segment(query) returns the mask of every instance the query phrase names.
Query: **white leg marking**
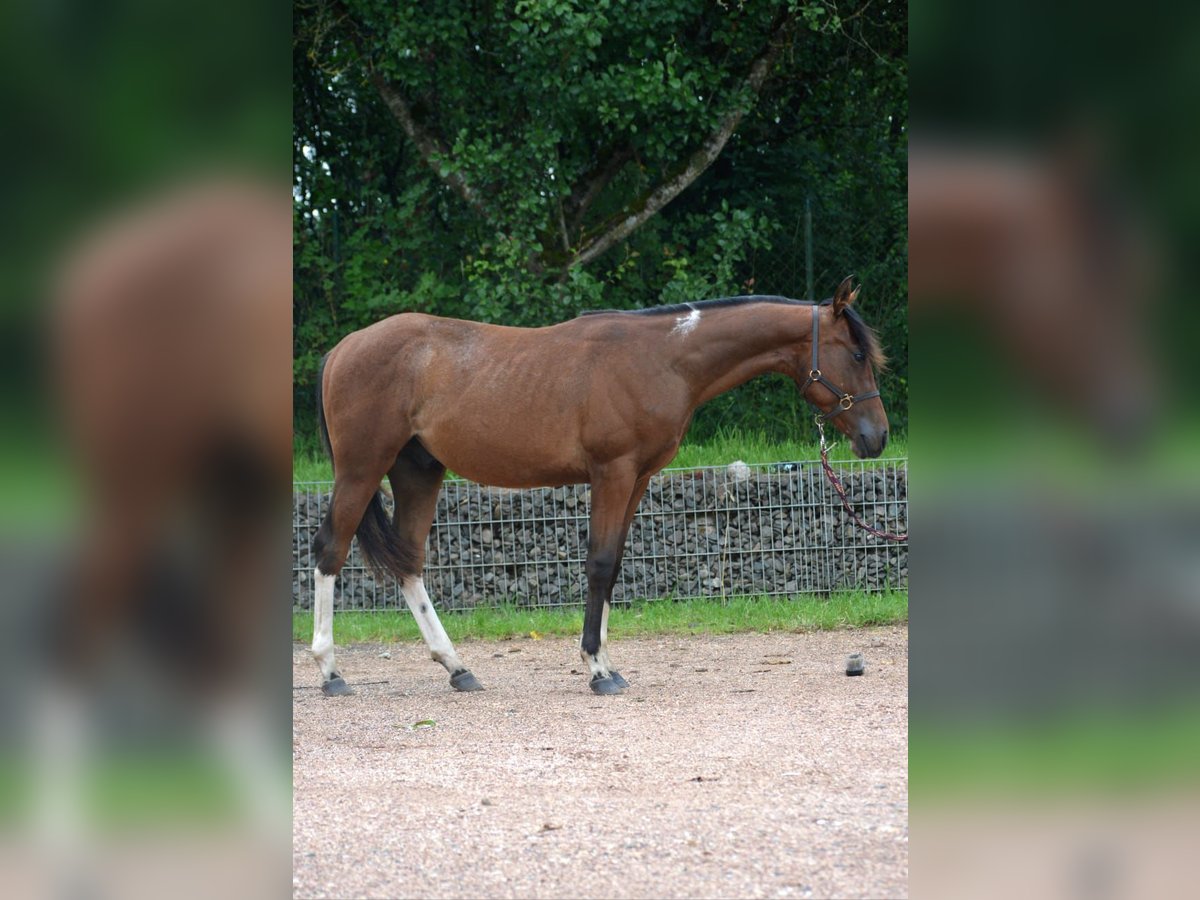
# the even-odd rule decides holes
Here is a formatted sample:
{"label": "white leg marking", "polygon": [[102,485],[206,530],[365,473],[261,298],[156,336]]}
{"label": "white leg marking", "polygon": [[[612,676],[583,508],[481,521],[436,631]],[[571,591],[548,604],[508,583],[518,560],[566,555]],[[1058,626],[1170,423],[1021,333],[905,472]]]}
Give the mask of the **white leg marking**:
{"label": "white leg marking", "polygon": [[603,608],[600,632],[600,647],[598,655],[602,666],[607,670],[611,671],[612,667],[607,648],[607,639],[608,623],[610,608],[610,603],[606,601]]}
{"label": "white leg marking", "polygon": [[335,575],[326,575],[315,568],[315,586],[313,607],[314,629],[312,652],[321,670],[324,680],[328,681],[336,675],[334,647],[332,630]]}
{"label": "white leg marking", "polygon": [[37,851],[41,854],[39,877],[44,879],[43,892],[46,896],[66,896],[94,879],[95,860],[88,857],[96,836],[89,826],[84,802],[86,775],[93,750],[84,699],[76,689],[53,683],[38,698],[33,721],[33,743],[34,833]]}
{"label": "white leg marking", "polygon": [[702,315],[700,310],[692,308],[692,311],[686,316],[681,316],[676,318],[676,324],[672,331],[673,334],[677,334],[681,336],[685,336],[689,334],[696,328],[700,321]]}
{"label": "white leg marking", "polygon": [[602,612],[600,632],[600,645],[596,654],[590,654],[583,649],[581,637],[580,653],[582,660],[588,665],[592,678],[608,678],[611,668],[606,645],[607,637],[607,625],[610,606],[606,600]]}
{"label": "white leg marking", "polygon": [[607,659],[607,653],[602,649],[596,654],[588,654],[581,646],[580,653],[583,660],[588,666],[593,679],[609,677],[610,670]]}
{"label": "white leg marking", "polygon": [[247,823],[261,840],[281,843],[290,836],[290,789],[288,768],[280,758],[278,738],[270,722],[262,713],[262,698],[252,692],[247,696],[225,701],[209,712],[209,730],[217,759],[225,765],[237,786],[237,800],[241,806]]}
{"label": "white leg marking", "polygon": [[408,605],[415,618],[422,635],[430,650],[432,658],[443,665],[452,674],[465,668],[458,658],[455,650],[438,617],[421,578],[406,578],[400,586]]}

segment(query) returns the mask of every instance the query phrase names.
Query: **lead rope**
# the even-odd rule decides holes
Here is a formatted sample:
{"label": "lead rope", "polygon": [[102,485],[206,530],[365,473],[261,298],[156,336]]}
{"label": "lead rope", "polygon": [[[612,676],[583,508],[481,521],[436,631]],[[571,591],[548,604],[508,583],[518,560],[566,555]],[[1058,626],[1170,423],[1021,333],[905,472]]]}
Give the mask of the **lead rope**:
{"label": "lead rope", "polygon": [[879,530],[866,523],[855,511],[848,500],[846,489],[833,470],[828,459],[829,446],[827,446],[822,419],[819,414],[815,419],[819,434],[821,463],[828,480],[838,495],[845,509],[851,518],[859,527],[880,538],[896,542],[908,542],[908,533],[896,534]]}

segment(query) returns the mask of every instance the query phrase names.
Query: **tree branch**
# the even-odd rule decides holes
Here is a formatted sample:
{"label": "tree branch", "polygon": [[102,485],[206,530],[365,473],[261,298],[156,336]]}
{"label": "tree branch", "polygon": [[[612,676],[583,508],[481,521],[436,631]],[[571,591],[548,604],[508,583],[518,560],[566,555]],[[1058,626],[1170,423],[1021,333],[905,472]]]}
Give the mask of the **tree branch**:
{"label": "tree branch", "polygon": [[469,205],[486,219],[490,217],[487,207],[479,194],[460,172],[452,170],[442,173],[443,163],[452,161],[452,154],[438,139],[414,118],[411,107],[400,91],[373,68],[370,63],[364,60],[370,80],[428,167]]}
{"label": "tree branch", "polygon": [[568,201],[571,211],[570,230],[574,233],[578,230],[588,210],[603,190],[633,156],[633,148],[627,144],[612,152],[605,161],[587,175],[579,187],[572,194]]}
{"label": "tree branch", "polygon": [[567,265],[567,269],[587,264],[626,238],[674,199],[716,160],[745,115],[753,105],[780,51],[779,37],[791,21],[791,15],[781,14],[776,20],[763,50],[753,62],[742,86],[746,98],[727,112],[717,127],[691,156],[681,170],[629,205],[602,225],[599,233],[583,242]]}
{"label": "tree branch", "polygon": [[487,220],[491,217],[481,195],[460,172],[452,170],[442,175],[443,163],[453,162],[453,154],[437,137],[417,120],[410,104],[400,90],[375,69],[364,43],[362,26],[341,2],[334,0],[328,5],[337,17],[347,24],[347,30],[367,75],[388,108],[418,152],[422,159],[435,175],[449,186],[472,208]]}
{"label": "tree branch", "polygon": [[563,210],[563,204],[560,197],[557,202],[557,208],[560,232],[564,252],[570,252],[570,242]]}

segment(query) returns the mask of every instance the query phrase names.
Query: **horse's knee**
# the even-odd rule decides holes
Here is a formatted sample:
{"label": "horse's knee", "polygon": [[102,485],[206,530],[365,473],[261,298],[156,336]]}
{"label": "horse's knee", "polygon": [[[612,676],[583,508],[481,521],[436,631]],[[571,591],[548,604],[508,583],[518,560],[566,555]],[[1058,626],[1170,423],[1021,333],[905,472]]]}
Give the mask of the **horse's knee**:
{"label": "horse's knee", "polygon": [[328,516],[322,523],[312,541],[312,552],[316,567],[323,575],[337,575],[345,561],[345,553],[340,551],[333,537],[330,521]]}
{"label": "horse's knee", "polygon": [[321,634],[314,635],[311,651],[314,657],[320,662],[327,660],[334,649],[334,644],[332,636]]}
{"label": "horse's knee", "polygon": [[585,571],[590,582],[597,581],[603,584],[611,577],[616,565],[616,554],[608,551],[589,554],[585,566]]}

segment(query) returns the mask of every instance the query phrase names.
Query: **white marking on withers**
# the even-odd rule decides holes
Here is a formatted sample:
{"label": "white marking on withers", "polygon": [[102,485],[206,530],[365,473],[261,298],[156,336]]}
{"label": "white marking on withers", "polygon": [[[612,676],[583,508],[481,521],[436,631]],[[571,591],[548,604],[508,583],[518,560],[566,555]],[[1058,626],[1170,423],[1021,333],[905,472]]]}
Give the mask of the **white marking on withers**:
{"label": "white marking on withers", "polygon": [[439,619],[424,586],[423,579],[419,577],[410,577],[401,582],[401,590],[433,658],[453,674],[465,668],[461,663],[452,644]]}
{"label": "white marking on withers", "polygon": [[317,568],[314,572],[315,587],[313,608],[314,622],[314,631],[312,651],[326,682],[336,675],[334,645],[332,631],[335,575],[326,575]]}
{"label": "white marking on withers", "polygon": [[701,311],[688,304],[692,311],[686,316],[681,316],[676,318],[676,324],[671,333],[676,335],[685,336],[691,333],[696,328],[700,321],[701,317]]}

